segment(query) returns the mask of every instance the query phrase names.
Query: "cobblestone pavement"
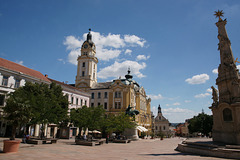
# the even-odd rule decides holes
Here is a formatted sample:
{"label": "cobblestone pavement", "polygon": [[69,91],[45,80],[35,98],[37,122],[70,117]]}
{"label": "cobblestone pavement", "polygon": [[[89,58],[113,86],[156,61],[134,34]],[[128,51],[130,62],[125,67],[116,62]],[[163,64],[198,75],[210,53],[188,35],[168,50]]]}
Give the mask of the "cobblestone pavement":
{"label": "cobblestone pavement", "polygon": [[27,144],[20,144],[19,152],[15,153],[2,153],[3,147],[3,138],[0,138],[0,160],[38,160],[42,159],[47,160],[96,160],[96,159],[100,160],[102,159],[107,160],[111,160],[115,159],[120,160],[173,160],[219,160],[223,158],[206,157],[197,155],[191,155],[178,152],[178,151],[173,150],[178,146],[176,145],[182,141],[182,139],[178,138],[171,138],[162,140],[156,139],[146,139],[132,142],[128,144],[111,143],[93,147],[87,146],[75,145],[74,140],[61,140],[56,144],[33,145]]}

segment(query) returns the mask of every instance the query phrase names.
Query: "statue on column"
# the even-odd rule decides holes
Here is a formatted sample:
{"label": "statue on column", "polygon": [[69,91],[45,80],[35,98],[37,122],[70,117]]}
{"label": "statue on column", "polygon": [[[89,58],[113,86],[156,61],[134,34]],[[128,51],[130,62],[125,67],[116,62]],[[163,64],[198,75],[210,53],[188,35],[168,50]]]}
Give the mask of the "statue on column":
{"label": "statue on column", "polygon": [[212,105],[213,107],[217,107],[218,105],[218,92],[216,88],[212,86],[211,85],[212,91],[212,97],[213,101]]}

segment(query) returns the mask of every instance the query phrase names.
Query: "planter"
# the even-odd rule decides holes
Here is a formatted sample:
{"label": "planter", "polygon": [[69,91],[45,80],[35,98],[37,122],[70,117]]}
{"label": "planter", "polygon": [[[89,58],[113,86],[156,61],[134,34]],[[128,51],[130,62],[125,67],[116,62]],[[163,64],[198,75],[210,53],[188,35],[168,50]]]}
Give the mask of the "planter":
{"label": "planter", "polygon": [[20,144],[20,140],[5,140],[3,141],[4,143],[3,151],[4,153],[17,152],[18,151],[19,145]]}

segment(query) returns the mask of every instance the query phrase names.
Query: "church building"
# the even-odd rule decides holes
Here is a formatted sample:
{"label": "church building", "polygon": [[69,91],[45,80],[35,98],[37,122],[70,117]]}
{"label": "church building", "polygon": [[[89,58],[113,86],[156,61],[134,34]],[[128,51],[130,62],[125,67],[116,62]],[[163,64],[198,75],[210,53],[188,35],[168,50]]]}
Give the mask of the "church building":
{"label": "church building", "polygon": [[147,97],[146,93],[143,87],[140,86],[137,82],[133,80],[130,69],[128,69],[127,73],[124,78],[116,79],[110,82],[105,82],[97,83],[97,66],[98,60],[96,56],[96,49],[95,45],[92,40],[92,35],[90,31],[87,36],[87,40],[82,44],[81,51],[81,55],[78,56],[77,77],[76,75],[75,85],[76,87],[86,91],[91,94],[90,106],[93,107],[102,105],[106,112],[107,113],[112,113],[116,114],[120,112],[124,112],[129,105],[140,112],[135,118],[136,121],[139,127],[138,132],[139,136],[143,132],[148,132],[150,135],[151,127],[151,111],[150,109],[151,99]]}
{"label": "church building", "polygon": [[170,133],[169,127],[169,123],[168,119],[165,118],[162,113],[160,105],[158,107],[158,113],[155,119],[155,135],[160,134],[164,134],[162,135],[168,136]]}

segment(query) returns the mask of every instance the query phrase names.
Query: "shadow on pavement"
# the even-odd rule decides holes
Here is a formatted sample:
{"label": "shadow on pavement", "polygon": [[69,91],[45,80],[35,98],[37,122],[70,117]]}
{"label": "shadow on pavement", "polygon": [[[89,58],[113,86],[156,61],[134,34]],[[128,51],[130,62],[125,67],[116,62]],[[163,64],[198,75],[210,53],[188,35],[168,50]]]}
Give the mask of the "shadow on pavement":
{"label": "shadow on pavement", "polygon": [[185,153],[164,153],[162,154],[138,154],[141,155],[154,156],[170,156],[183,155],[189,155]]}

